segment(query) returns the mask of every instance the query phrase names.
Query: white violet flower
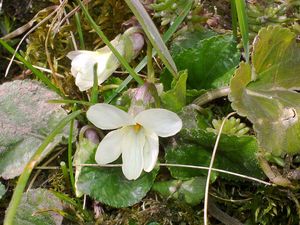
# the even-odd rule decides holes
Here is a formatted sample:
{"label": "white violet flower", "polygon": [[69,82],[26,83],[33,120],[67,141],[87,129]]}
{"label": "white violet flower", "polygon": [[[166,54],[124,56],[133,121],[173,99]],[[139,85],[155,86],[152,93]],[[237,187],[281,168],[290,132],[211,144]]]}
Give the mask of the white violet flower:
{"label": "white violet flower", "polygon": [[[79,88],[80,91],[85,91],[93,86],[94,78],[94,66],[97,62],[97,70],[98,86],[105,81],[120,65],[118,60],[109,48],[110,47],[106,46],[102,48],[95,51],[85,51],[87,50],[71,51],[66,56],[72,60],[71,65],[71,72],[75,79],[75,83]],[[143,35],[137,32],[137,29],[132,28],[127,30],[124,34],[118,36],[110,42],[122,56],[128,61],[130,61],[135,58],[143,47],[144,41]]]}
{"label": "white violet flower", "polygon": [[122,170],[126,178],[130,180],[135,180],[141,175],[142,171],[150,172],[155,166],[159,151],[159,144],[158,137],[168,137],[174,135],[182,129],[182,122],[178,115],[165,109],[161,109],[157,108],[145,110],[134,116],[121,110],[114,106],[103,103],[92,105],[87,112],[87,118],[96,126],[102,129],[107,130],[116,129],[116,130],[109,132],[100,143],[96,152],[95,159],[98,164],[103,165],[113,162],[122,154]]}

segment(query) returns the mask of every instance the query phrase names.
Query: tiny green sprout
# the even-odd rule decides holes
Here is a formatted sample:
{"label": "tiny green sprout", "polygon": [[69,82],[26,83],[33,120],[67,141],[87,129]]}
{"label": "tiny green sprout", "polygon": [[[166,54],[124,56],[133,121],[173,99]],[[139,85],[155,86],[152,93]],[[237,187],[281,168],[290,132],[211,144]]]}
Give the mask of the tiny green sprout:
{"label": "tiny green sprout", "polygon": [[156,17],[160,17],[161,19],[161,25],[164,26],[169,25],[167,24],[172,24],[178,15],[179,12],[183,9],[187,2],[186,0],[163,0],[158,3],[155,3],[151,4],[151,7],[154,11],[155,12],[154,16]]}
{"label": "tiny green sprout", "polygon": [[[232,135],[240,136],[244,135],[248,133],[250,129],[247,127],[245,123],[241,123],[240,119],[238,118],[232,117],[228,119],[226,119],[224,126],[222,130],[222,133]],[[223,119],[223,118],[219,120],[213,119],[212,123],[213,127],[214,128],[207,128],[206,130],[210,132],[212,132],[216,134],[219,132]]]}

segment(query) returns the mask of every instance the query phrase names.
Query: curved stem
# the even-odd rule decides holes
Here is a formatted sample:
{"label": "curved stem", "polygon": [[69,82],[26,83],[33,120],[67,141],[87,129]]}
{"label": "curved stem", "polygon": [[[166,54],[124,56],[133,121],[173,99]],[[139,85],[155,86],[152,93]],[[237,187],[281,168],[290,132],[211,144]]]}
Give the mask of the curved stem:
{"label": "curved stem", "polygon": [[136,81],[141,85],[144,83],[143,79],[133,70],[126,60],[118,51],[110,42],[101,29],[96,23],[90,15],[83,3],[82,4],[81,0],[77,0],[77,1],[81,8],[86,18],[91,26],[95,31],[98,35],[109,48],[115,56],[119,61]]}
{"label": "curved stem", "polygon": [[218,98],[224,97],[228,95],[230,92],[230,88],[227,86],[219,88],[218,88],[207,92],[202,95],[193,101],[193,104],[197,104],[195,105],[201,106],[209,102]]}
{"label": "curved stem", "polygon": [[204,207],[204,225],[205,225],[209,224],[207,223],[208,217],[207,219],[208,203],[208,195],[209,191],[210,179],[211,174],[214,162],[217,149],[221,135],[222,131],[223,128],[226,120],[234,114],[237,112],[233,112],[229,114],[225,118],[222,123],[216,139],[214,147],[212,154],[208,171],[206,183],[205,190]]}
{"label": "curved stem", "polygon": [[272,182],[275,184],[280,186],[293,188],[293,186],[290,180],[284,177],[280,174],[273,171],[273,170],[266,159],[264,157],[262,153],[259,153],[257,159],[258,157],[258,161],[261,168],[265,174],[270,180]]}
{"label": "curved stem", "polygon": [[217,205],[210,199],[208,203],[208,210],[211,215],[215,218],[221,222],[226,225],[243,225],[242,223],[235,218],[232,217],[227,214],[217,207]]}
{"label": "curved stem", "polygon": [[[240,177],[245,179],[260,183],[265,185],[272,186],[272,184],[268,182],[264,181],[254,177],[252,177],[245,175],[229,171],[215,168],[211,168],[212,171],[228,174],[234,176]],[[157,163],[158,166],[171,167],[185,168],[189,168],[203,170],[209,170],[209,168],[204,166],[199,166],[182,164],[164,163]],[[107,168],[116,167],[120,167],[123,165],[121,164],[108,164],[104,165],[94,164],[75,164],[74,167],[82,166],[93,167],[109,167]]]}
{"label": "curved stem", "polygon": [[22,195],[28,180],[30,176],[32,171],[37,164],[40,160],[42,154],[45,149],[53,140],[70,121],[78,116],[81,112],[81,110],[79,110],[74,112],[67,116],[63,119],[60,122],[56,127],[47,137],[39,147],[35,153],[25,167],[23,172],[19,178],[16,186],[11,200],[5,216],[4,225],[14,225],[14,220],[17,209],[22,197]]}

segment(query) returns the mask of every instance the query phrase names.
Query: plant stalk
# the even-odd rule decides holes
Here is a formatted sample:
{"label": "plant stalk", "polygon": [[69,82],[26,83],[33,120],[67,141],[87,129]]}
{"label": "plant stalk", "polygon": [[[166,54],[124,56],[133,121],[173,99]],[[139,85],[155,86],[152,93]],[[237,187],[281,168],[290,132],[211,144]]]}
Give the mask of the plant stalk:
{"label": "plant stalk", "polygon": [[72,153],[73,135],[74,124],[74,120],[73,118],[70,122],[70,129],[68,141],[68,162],[69,174],[71,185],[71,187],[73,191],[73,193],[76,193],[75,182],[74,174],[73,170]]}
{"label": "plant stalk", "polygon": [[[188,14],[191,8],[194,1],[193,0],[189,0],[185,7],[183,9],[179,14],[177,18],[174,21],[174,22],[169,28],[163,35],[162,38],[164,42],[167,42],[175,32]],[[122,83],[112,94],[112,95],[104,102],[109,103],[126,87],[132,79],[131,75],[130,77],[129,75]],[[142,61],[136,66],[135,70],[137,73],[143,69],[147,63],[147,57],[144,57]],[[156,53],[155,48],[152,52],[152,57],[156,55]]]}
{"label": "plant stalk", "polygon": [[19,178],[16,186],[11,200],[8,208],[6,214],[4,221],[4,225],[14,225],[14,220],[17,210],[17,209],[22,197],[22,195],[32,171],[39,161],[43,152],[48,145],[48,144],[52,142],[56,135],[58,135],[62,130],[71,120],[75,118],[80,114],[81,114],[81,110],[80,110],[73,112],[60,121],[60,122],[52,132],[50,133],[39,147],[35,153],[25,167],[23,172]]}
{"label": "plant stalk", "polygon": [[90,15],[83,3],[79,0],[77,0],[77,1],[86,17],[88,21],[92,27],[103,41],[110,49],[119,61],[125,68],[134,79],[141,85],[145,82],[140,78],[140,77],[130,66],[126,60],[116,49],[110,42],[101,29],[95,22],[91,16]]}

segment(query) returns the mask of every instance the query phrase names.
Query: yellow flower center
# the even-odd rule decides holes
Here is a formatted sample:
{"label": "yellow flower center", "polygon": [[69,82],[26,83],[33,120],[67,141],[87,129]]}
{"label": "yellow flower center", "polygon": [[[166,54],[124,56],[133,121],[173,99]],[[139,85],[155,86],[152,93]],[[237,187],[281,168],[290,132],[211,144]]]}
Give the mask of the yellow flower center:
{"label": "yellow flower center", "polygon": [[141,129],[142,126],[141,125],[137,123],[137,124],[134,125],[134,129],[136,133],[137,132]]}

